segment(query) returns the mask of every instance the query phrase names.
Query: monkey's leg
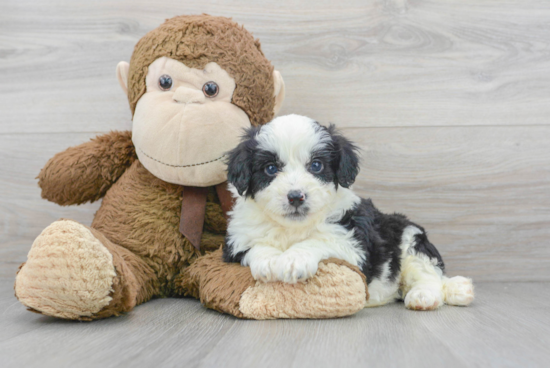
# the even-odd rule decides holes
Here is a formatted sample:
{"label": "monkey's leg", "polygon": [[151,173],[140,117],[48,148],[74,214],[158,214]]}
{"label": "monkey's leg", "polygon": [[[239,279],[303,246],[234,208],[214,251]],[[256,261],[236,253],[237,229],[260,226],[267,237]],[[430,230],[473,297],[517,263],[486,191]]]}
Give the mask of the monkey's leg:
{"label": "monkey's leg", "polygon": [[332,259],[320,262],[316,275],[304,282],[289,284],[281,282],[272,282],[266,283],[254,280],[249,267],[244,267],[237,263],[227,263],[222,260],[222,250],[220,249],[198,259],[178,277],[177,291],[183,295],[189,295],[199,298],[206,307],[241,318],[254,319],[297,318],[332,318],[352,315],[363,308],[368,297],[365,277],[358,268],[340,260]]}
{"label": "monkey's leg", "polygon": [[100,232],[70,220],[59,220],[50,225],[36,238],[28,255],[28,261],[21,266],[16,278],[15,291],[17,298],[31,310],[47,315],[67,319],[90,320],[108,317],[130,311],[134,306],[151,298],[155,292],[154,288],[155,274],[140,257],[106,239]]}

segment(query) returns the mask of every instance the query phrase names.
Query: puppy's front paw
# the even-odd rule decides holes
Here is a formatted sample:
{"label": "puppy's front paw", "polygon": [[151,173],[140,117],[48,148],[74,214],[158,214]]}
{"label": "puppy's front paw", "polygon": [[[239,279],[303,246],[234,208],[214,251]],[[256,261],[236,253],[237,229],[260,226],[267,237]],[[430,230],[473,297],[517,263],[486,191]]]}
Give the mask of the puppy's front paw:
{"label": "puppy's front paw", "polygon": [[318,260],[309,254],[293,252],[287,252],[289,253],[284,253],[276,259],[275,268],[276,275],[277,280],[287,283],[291,283],[302,282],[312,277],[316,274],[318,267]]}
{"label": "puppy's front paw", "polygon": [[271,270],[274,268],[274,264],[275,258],[266,258],[251,262],[250,267],[253,278],[260,281],[265,282],[276,281],[275,273]]}

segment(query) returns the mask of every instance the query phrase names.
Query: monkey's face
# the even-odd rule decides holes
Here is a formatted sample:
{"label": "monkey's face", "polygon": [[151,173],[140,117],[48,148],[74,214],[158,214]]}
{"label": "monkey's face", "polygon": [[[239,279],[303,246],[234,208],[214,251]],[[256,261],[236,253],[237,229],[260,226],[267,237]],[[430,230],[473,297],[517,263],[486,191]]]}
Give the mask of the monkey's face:
{"label": "monkey's face", "polygon": [[226,168],[223,155],[238,144],[243,128],[251,126],[249,118],[243,110],[231,103],[233,93],[236,85],[234,79],[215,62],[208,63],[203,70],[189,68],[181,62],[162,56],[149,66],[146,78],[146,92],[137,103],[133,120],[132,137],[140,162],[154,175],[167,182],[183,185],[200,186],[214,185],[226,181]]}

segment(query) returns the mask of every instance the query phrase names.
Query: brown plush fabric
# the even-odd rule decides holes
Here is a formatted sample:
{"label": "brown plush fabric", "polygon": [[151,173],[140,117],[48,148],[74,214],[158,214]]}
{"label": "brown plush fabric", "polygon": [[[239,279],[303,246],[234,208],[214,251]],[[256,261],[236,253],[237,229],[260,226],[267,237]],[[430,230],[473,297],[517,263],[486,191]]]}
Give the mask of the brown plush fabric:
{"label": "brown plush fabric", "polygon": [[[169,296],[174,294],[172,280],[180,271],[184,269],[201,254],[179,231],[182,196],[181,186],[167,183],[155,177],[144,168],[138,160],[128,169],[106,194],[92,224],[93,228],[99,231],[112,242],[129,250],[143,259],[155,272],[157,279],[142,299],[147,300],[154,296]],[[205,216],[206,227],[203,237],[209,241],[213,235],[221,236],[217,240],[218,247],[226,230],[214,226],[223,215],[213,187],[209,191]],[[212,245],[206,244],[205,249],[212,248]]]}
{"label": "brown plush fabric", "polygon": [[243,267],[236,263],[225,263],[222,259],[222,253],[221,249],[199,258],[196,262],[185,270],[181,277],[176,280],[176,287],[180,294],[199,298],[206,307],[225,313],[231,314],[237,317],[244,318],[243,314],[239,311],[239,304],[241,296],[247,288],[254,285],[255,281],[252,277],[249,267]]}
{"label": "brown plush fabric", "polygon": [[149,65],[158,58],[165,56],[182,62],[188,67],[202,69],[208,62],[216,62],[235,79],[236,88],[233,94],[232,103],[241,108],[248,116],[253,125],[263,124],[272,119],[275,104],[273,74],[273,67],[263,54],[259,41],[254,39],[252,35],[242,27],[228,18],[205,15],[187,15],[172,18],[143,37],[136,45],[131,59],[128,80],[128,96],[131,110],[133,115],[137,102],[146,91],[145,80]]}
{"label": "brown plush fabric", "polygon": [[220,204],[225,218],[227,218],[229,211],[231,211],[234,205],[235,201],[232,195],[228,189],[228,183],[227,181],[220,184],[216,185],[216,192],[220,201]]}
{"label": "brown plush fabric", "polygon": [[98,312],[90,316],[89,320],[105,318],[111,316],[117,316],[125,312],[132,310],[135,305],[147,300],[147,295],[154,294],[153,286],[156,279],[156,275],[153,269],[146,264],[142,259],[126,249],[116,245],[110,241],[101,233],[95,229],[89,228],[93,235],[110,251],[113,256],[113,263],[115,267],[116,276],[113,280],[112,289],[110,295],[112,299],[108,305]]}
{"label": "brown plush fabric", "polygon": [[332,258],[321,262],[316,276],[306,282],[293,285],[281,283],[269,283],[255,282],[248,267],[243,267],[236,263],[225,263],[222,258],[222,248],[200,258],[176,279],[176,288],[180,294],[199,298],[206,307],[241,318],[265,319],[280,318],[331,318],[350,315],[362,309],[368,297],[366,279],[359,269],[342,260]]}
{"label": "brown plush fabric", "polygon": [[42,190],[42,198],[49,200],[63,206],[96,201],[102,197],[113,184],[137,158],[134,147],[131,141],[131,132],[127,131],[122,132],[115,131],[99,136],[86,143],[68,149],[57,154],[48,161],[37,177],[39,179],[38,183]]}
{"label": "brown plush fabric", "polygon": [[[86,198],[90,200],[104,196],[102,204],[95,217],[92,226],[95,236],[112,252],[116,263],[118,253],[124,261],[115,265],[117,269],[117,275],[125,274],[124,269],[137,270],[139,288],[134,302],[129,304],[125,301],[117,305],[115,301],[109,305],[121,312],[127,311],[130,304],[137,305],[150,299],[155,296],[170,296],[175,294],[172,280],[201,254],[179,231],[180,215],[182,199],[182,187],[162,181],[147,171],[135,157],[132,149],[130,132],[111,132],[79,146],[70,148],[52,158],[42,170],[39,184],[43,189],[44,197],[61,204],[80,203]],[[208,191],[205,215],[205,225],[200,247],[205,251],[218,249],[223,244],[227,223],[214,187],[210,187]],[[115,181],[112,177],[109,181],[99,179],[110,176],[95,175],[97,179],[84,183],[84,178],[90,178],[94,172],[89,172],[90,168],[96,168],[108,172],[116,172],[124,170]],[[87,193],[76,200],[78,185],[84,186]],[[117,147],[124,147],[119,158],[108,149]],[[117,315],[114,311],[102,311],[97,318],[110,314]],[[105,160],[103,154],[117,159]],[[60,180],[59,173],[71,173],[63,176]],[[124,151],[128,157],[122,159]],[[118,295],[115,286],[114,297]],[[128,282],[123,280],[121,286]]]}

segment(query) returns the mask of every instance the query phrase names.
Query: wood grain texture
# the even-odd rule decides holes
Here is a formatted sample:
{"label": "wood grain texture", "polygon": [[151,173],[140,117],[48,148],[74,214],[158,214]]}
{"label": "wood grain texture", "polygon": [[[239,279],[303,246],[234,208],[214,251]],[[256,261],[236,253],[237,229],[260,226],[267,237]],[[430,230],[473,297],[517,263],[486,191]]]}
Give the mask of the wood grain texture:
{"label": "wood grain texture", "polygon": [[460,127],[428,128],[424,127],[369,129],[345,129],[346,134],[358,141],[364,150],[362,170],[354,188],[360,195],[372,198],[383,212],[402,212],[427,229],[431,240],[437,246],[444,258],[449,275],[462,274],[481,280],[520,280],[525,281],[550,280],[550,168],[550,126],[526,128],[518,127]]}
{"label": "wood grain texture", "polygon": [[148,302],[125,316],[90,323],[68,322],[27,312],[13,297],[11,283],[2,280],[0,288],[0,359],[4,368],[19,367],[124,367],[128,366],[197,367],[409,367],[545,367],[550,359],[550,283],[477,284],[477,300],[468,308],[445,306],[435,312],[418,312],[406,310],[402,303],[363,310],[351,317],[331,320],[299,320],[243,321],[203,308],[196,299],[167,299]]}
{"label": "wood grain texture", "polygon": [[461,1],[394,1],[354,0],[345,2],[274,0],[250,1],[158,1],[102,0],[91,2],[18,0],[3,2],[0,20],[0,132],[84,132],[127,128],[131,122],[128,105],[115,79],[115,67],[119,60],[128,60],[138,39],[165,19],[177,14],[208,13],[233,17],[261,39],[265,53],[285,77],[288,98],[281,113],[298,113],[336,122],[343,126],[452,126],[475,125],[547,125],[550,114],[550,3],[544,0],[480,2],[475,0]]}
{"label": "wood grain texture", "polygon": [[129,59],[137,39],[169,17],[179,14],[208,13],[233,17],[261,39],[264,51],[286,78],[287,98],[282,113],[307,114],[323,122],[335,122],[365,149],[363,170],[355,188],[361,195],[372,197],[381,210],[403,212],[427,228],[446,259],[449,273],[469,275],[480,281],[550,281],[550,190],[550,135],[548,130],[550,111],[550,3],[544,0],[479,2],[474,0],[456,1],[379,1],[351,0],[344,3],[325,0],[296,2],[291,0],[171,1],[98,0],[93,2],[9,0],[0,5],[0,277],[11,278],[18,264],[23,261],[34,238],[51,222],[63,216],[89,224],[98,204],[62,208],[42,200],[34,179],[47,159],[57,152],[111,129],[131,129],[131,118],[127,102],[116,81],[114,70],[118,61]]}

